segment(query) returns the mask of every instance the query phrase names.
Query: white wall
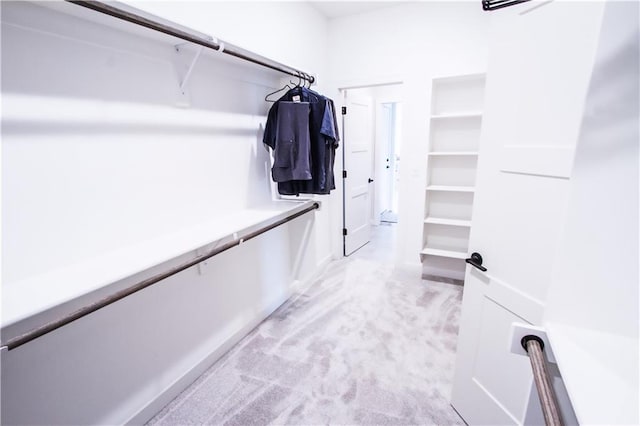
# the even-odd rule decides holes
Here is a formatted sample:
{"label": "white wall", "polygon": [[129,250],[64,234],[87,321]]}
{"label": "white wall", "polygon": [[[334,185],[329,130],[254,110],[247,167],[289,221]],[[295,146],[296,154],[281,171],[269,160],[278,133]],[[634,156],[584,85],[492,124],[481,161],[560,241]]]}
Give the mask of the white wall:
{"label": "white wall", "polygon": [[[400,172],[400,212],[398,232],[399,243],[396,262],[398,266],[409,267],[419,274],[420,264],[419,254],[422,240],[422,217],[424,209],[424,189],[428,132],[431,78],[435,76],[462,74],[485,71],[487,62],[487,42],[489,18],[477,1],[463,2],[425,2],[397,5],[363,14],[332,20],[329,24],[329,76],[334,87],[341,88],[403,81],[403,125],[402,164]],[[334,215],[341,213],[334,207]],[[339,249],[333,244],[333,251]]]}
{"label": "white wall", "polygon": [[639,158],[638,153],[640,109],[640,43],[639,6],[637,2],[608,2],[605,9],[594,68],[589,87],[571,181],[568,211],[549,290],[544,322],[580,424],[637,424],[639,420],[638,380],[639,376],[639,240]]}
{"label": "white wall", "polygon": [[[149,39],[88,22],[83,16],[96,19],[96,13],[67,4],[62,8],[82,16],[51,19],[55,11],[26,4],[3,9],[3,89],[5,113],[12,116],[9,124],[5,116],[3,172],[4,236],[5,253],[3,279],[12,282],[122,246],[201,221],[223,209],[238,209],[270,199],[265,169],[268,156],[259,138],[269,104],[262,100],[281,77],[265,69],[219,59],[213,54],[204,55],[193,72],[186,99],[177,90],[194,50],[176,53],[170,38]],[[279,49],[283,61],[291,59],[299,49],[282,33],[264,36],[270,25],[300,14],[301,4],[288,9],[259,6],[268,24],[243,26],[242,7],[221,2],[208,20],[213,27],[218,21],[227,27],[244,28],[244,40],[251,35],[258,45],[269,39],[271,50]],[[324,65],[321,55],[302,58],[304,69],[321,70]],[[307,39],[299,37],[314,50],[324,52],[323,40],[315,33]],[[199,2],[191,7],[181,6],[182,14],[207,17]],[[329,243],[324,233],[319,233],[318,250],[328,254]],[[323,32],[323,19],[310,9],[308,18]],[[140,121],[121,122],[125,115],[140,117]],[[189,101],[190,109],[176,109],[175,105]],[[113,25],[115,20],[106,17],[99,23]],[[35,264],[26,260],[31,256],[43,259]],[[126,114],[116,115],[123,107],[130,108]],[[192,122],[201,122],[202,128],[193,129]],[[110,114],[106,121],[100,121],[100,115]],[[53,126],[44,123],[55,119]]]}
{"label": "white wall", "polygon": [[[185,97],[179,92],[179,84],[195,50],[187,46],[178,53],[174,47],[178,40],[127,24],[68,3],[2,2],[2,239],[3,287],[125,247],[210,220],[220,213],[257,207],[272,199],[267,156],[261,140],[268,105],[263,97],[280,84],[281,74],[210,52],[203,55],[192,74]],[[231,251],[212,262],[213,274],[200,276],[192,268],[162,283],[164,290],[145,291],[2,356],[3,423],[121,423],[133,417],[143,421],[188,382],[179,382],[207,364],[287,298],[293,281],[310,277],[331,256],[327,229],[329,217],[327,207]],[[318,75],[320,82],[326,66],[326,21],[309,6],[301,3],[222,3],[182,2],[173,4],[145,3],[145,7],[162,7],[166,18],[206,24],[204,31]],[[302,19],[315,29],[290,36],[289,25]]]}
{"label": "white wall", "polygon": [[[326,56],[327,52],[327,23],[325,18],[311,6],[303,2],[271,1],[217,1],[213,2],[199,1],[186,2],[182,1],[151,1],[129,0],[125,3],[231,43],[271,59],[318,76],[318,89],[327,88],[326,74],[327,70]],[[294,31],[302,28],[294,23],[304,22],[304,31]]]}

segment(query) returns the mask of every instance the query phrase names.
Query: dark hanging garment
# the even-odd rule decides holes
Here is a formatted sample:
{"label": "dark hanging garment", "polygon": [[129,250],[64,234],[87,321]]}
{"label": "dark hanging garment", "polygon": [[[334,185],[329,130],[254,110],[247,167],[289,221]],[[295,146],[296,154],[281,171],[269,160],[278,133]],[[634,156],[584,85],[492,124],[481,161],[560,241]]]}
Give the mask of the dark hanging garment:
{"label": "dark hanging garment", "polygon": [[335,158],[335,151],[339,139],[335,111],[331,100],[309,89],[297,87],[288,92],[273,105],[269,112],[264,138],[264,142],[274,149],[276,142],[279,123],[283,123],[279,118],[281,114],[280,108],[282,104],[287,102],[298,103],[307,102],[309,106],[309,119],[310,165],[311,179],[295,179],[284,181],[275,180],[278,184],[278,190],[281,195],[318,194],[328,194],[335,186],[333,171],[333,165]]}
{"label": "dark hanging garment", "polygon": [[329,147],[330,153],[328,156],[329,160],[327,168],[329,175],[328,174],[329,184],[329,189],[331,190],[335,189],[334,167],[335,161],[335,152],[339,145],[340,138],[339,137],[338,124],[336,112],[335,107],[333,100],[329,99],[329,106],[330,106],[333,118],[335,138],[332,143]]}
{"label": "dark hanging garment", "polygon": [[274,154],[274,164],[272,168],[272,177],[275,182],[284,182],[294,180],[312,180],[311,169],[311,160],[309,126],[309,119],[310,105],[306,102],[280,102],[275,133],[275,147],[272,147]]}

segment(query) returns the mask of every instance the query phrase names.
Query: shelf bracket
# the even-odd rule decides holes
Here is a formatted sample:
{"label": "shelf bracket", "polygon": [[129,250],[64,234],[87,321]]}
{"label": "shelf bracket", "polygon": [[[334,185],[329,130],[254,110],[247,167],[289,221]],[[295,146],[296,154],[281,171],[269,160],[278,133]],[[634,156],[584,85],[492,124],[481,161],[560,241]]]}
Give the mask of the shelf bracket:
{"label": "shelf bracket", "polygon": [[[203,47],[199,46],[192,60],[190,65],[187,70],[180,84],[180,91],[184,96],[186,93],[186,87],[192,74],[193,70],[203,51]],[[181,45],[176,45],[176,49],[179,53]]]}

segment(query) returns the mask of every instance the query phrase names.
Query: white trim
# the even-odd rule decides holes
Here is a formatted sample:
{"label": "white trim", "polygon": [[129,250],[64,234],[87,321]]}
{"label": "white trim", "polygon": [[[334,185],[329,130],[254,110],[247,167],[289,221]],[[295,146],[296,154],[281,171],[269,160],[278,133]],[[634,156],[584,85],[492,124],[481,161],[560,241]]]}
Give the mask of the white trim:
{"label": "white trim", "polygon": [[373,77],[365,79],[360,79],[344,80],[337,82],[333,82],[332,85],[341,91],[352,89],[364,88],[381,86],[401,84],[405,83],[406,78],[400,75],[390,75],[392,76],[380,77]]}

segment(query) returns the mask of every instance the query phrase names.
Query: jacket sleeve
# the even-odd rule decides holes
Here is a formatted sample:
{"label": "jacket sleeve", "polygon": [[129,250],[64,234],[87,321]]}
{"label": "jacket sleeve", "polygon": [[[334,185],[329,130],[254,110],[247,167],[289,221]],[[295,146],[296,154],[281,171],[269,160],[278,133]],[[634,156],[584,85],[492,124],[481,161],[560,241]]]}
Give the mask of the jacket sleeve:
{"label": "jacket sleeve", "polygon": [[335,115],[333,112],[332,103],[333,102],[329,100],[325,100],[325,105],[323,117],[321,126],[320,133],[324,135],[328,138],[327,143],[331,142],[335,143],[338,137],[336,124],[335,121]]}
{"label": "jacket sleeve", "polygon": [[272,106],[269,111],[264,133],[263,138],[263,143],[274,149],[276,144],[277,125],[277,121],[278,109],[279,102],[275,102]]}

